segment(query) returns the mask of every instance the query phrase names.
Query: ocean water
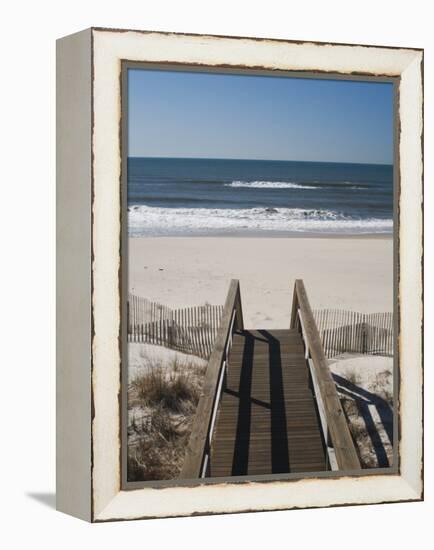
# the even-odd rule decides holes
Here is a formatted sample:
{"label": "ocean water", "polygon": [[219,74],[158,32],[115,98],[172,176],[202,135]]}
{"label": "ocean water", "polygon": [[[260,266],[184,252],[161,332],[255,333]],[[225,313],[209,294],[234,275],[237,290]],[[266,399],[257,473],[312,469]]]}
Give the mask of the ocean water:
{"label": "ocean water", "polygon": [[256,160],[155,158],[134,158],[128,158],[128,231],[130,236],[229,235],[340,234],[390,234],[393,228],[393,167],[389,165],[378,165]]}

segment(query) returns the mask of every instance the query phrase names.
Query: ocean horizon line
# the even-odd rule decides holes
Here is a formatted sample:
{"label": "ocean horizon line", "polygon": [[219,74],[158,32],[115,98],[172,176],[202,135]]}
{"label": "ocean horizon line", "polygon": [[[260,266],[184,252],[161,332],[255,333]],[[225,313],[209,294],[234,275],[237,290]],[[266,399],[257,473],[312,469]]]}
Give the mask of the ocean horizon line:
{"label": "ocean horizon line", "polygon": [[278,162],[285,163],[316,164],[332,164],[341,165],[364,166],[388,166],[393,168],[394,163],[382,163],[374,162],[370,163],[333,161],[309,160],[274,159],[261,159],[257,158],[253,159],[249,158],[221,157],[199,157],[165,156],[150,156],[128,155],[127,159],[173,160],[191,160],[232,161],[263,162],[270,162],[274,163]]}

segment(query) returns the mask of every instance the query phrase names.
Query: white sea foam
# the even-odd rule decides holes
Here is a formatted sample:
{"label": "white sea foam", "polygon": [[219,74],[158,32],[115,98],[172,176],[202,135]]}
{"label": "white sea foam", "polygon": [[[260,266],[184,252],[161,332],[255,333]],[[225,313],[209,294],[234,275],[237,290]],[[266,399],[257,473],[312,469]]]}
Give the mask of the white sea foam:
{"label": "white sea foam", "polygon": [[130,236],[188,234],[217,234],[227,232],[231,233],[235,231],[241,233],[274,232],[301,233],[324,233],[333,234],[341,232],[351,234],[376,233],[391,233],[393,226],[392,219],[359,219],[350,217],[336,211],[328,210],[310,210],[286,208],[217,209],[207,208],[173,208],[151,207],[143,205],[134,205],[129,207],[128,218],[128,227]]}
{"label": "white sea foam", "polygon": [[278,189],[292,188],[305,189],[319,189],[316,186],[300,184],[291,182],[271,181],[233,181],[233,182],[225,184],[225,186],[232,187],[238,187],[255,188]]}

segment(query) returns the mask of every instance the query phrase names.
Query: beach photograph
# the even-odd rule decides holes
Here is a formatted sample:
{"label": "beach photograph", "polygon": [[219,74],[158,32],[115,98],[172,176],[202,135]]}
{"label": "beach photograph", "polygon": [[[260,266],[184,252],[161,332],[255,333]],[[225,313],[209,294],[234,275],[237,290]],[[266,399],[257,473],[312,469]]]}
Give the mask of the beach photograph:
{"label": "beach photograph", "polygon": [[188,71],[134,66],[128,69],[125,93],[127,118],[126,158],[127,290],[126,406],[127,482],[143,482],[318,474],[391,468],[394,464],[394,132],[394,85],[386,80],[352,80],[271,74]]}

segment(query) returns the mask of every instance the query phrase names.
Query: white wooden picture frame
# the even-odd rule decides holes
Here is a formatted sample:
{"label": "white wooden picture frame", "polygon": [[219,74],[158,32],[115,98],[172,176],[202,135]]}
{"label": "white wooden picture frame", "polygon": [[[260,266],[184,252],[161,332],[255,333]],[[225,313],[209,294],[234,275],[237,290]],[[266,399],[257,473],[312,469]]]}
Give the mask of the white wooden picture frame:
{"label": "white wooden picture frame", "polygon": [[[423,496],[423,368],[422,343],[423,305],[422,270],[423,240],[423,50],[415,49],[163,33],[92,28],[58,40],[57,48],[57,506],[59,510],[91,522],[283,509],[420,500]],[[121,477],[121,264],[121,129],[122,125],[121,70],[123,61],[172,64],[201,67],[303,72],[352,77],[395,77],[398,82],[398,160],[399,182],[397,282],[399,370],[398,443],[399,466],[394,472],[386,474],[345,475],[334,477],[216,483],[211,484],[189,483],[124,490]]]}

